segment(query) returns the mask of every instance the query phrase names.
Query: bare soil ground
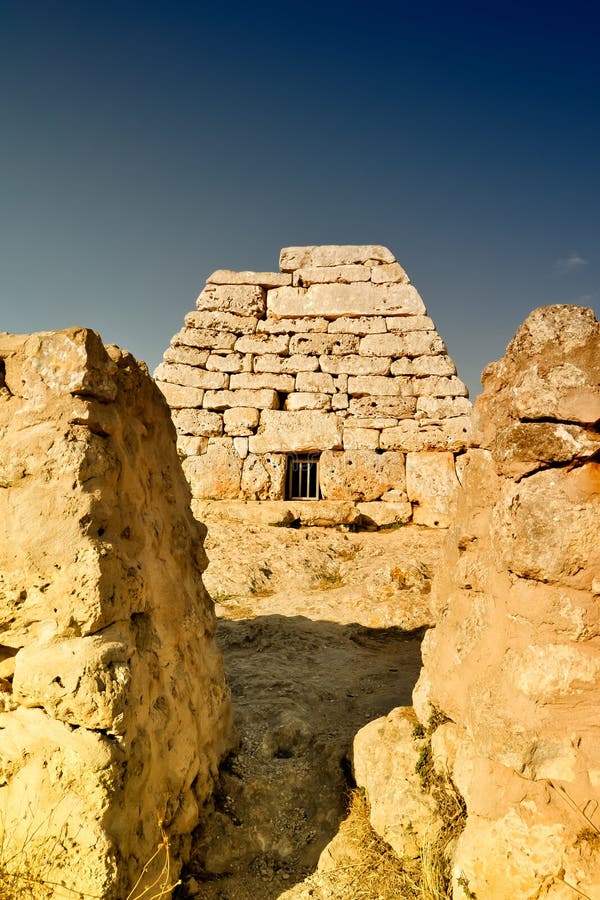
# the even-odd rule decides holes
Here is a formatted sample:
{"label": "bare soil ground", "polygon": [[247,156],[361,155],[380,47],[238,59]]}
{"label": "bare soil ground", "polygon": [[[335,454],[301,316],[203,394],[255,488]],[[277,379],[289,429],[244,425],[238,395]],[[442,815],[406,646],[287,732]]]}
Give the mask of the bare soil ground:
{"label": "bare soil ground", "polygon": [[277,898],[326,900],[386,897],[350,881],[331,880],[326,872],[315,872],[319,858],[347,815],[349,790],[352,785],[350,757],[353,737],[363,725],[398,706],[411,704],[411,692],[419,672],[422,629],[430,620],[428,604],[430,578],[438,558],[443,533],[410,527],[387,532],[349,534],[329,529],[286,529],[225,523],[210,526],[207,548],[211,562],[205,579],[217,601],[218,635],[232,691],[238,744],[223,764],[216,799],[199,831],[183,885],[176,896],[214,900],[273,900]]}

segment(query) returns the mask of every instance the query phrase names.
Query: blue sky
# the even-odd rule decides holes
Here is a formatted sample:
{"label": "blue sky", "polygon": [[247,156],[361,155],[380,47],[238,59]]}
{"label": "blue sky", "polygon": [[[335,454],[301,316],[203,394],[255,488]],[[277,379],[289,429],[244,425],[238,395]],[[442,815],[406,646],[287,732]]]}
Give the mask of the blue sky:
{"label": "blue sky", "polygon": [[0,2],[0,330],[21,332],[86,324],[155,366],[209,273],[216,268],[276,269],[281,245],[324,243],[382,243],[390,247],[412,277],[473,394],[483,365],[502,354],[516,327],[534,307],[547,303],[578,303],[599,309],[600,16],[593,4],[475,4],[223,3],[208,9],[201,3]]}

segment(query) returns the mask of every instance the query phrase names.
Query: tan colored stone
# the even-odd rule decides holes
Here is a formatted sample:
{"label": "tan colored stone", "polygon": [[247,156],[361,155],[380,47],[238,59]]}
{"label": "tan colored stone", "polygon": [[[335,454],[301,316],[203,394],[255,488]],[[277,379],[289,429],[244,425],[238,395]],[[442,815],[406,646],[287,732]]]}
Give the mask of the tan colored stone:
{"label": "tan colored stone", "polygon": [[330,374],[320,373],[310,373],[304,372],[297,375],[295,381],[296,391],[311,391],[325,393],[333,393],[335,389],[333,379]]}
{"label": "tan colored stone", "polygon": [[[210,794],[218,763],[228,746],[229,704],[221,662],[214,640],[214,612],[199,575],[206,564],[202,528],[192,518],[168,409],[144,365],[116,347],[104,348],[98,336],[84,328],[1,341],[7,391],[0,405],[0,572],[1,657],[13,650],[14,676],[0,714],[0,820],[2,824],[3,868],[13,859],[32,882],[41,878],[55,897],[86,893],[106,900],[129,895],[139,875],[138,890],[148,892],[166,858],[146,867],[161,839],[159,820],[168,837],[171,872],[176,880],[188,839]],[[13,894],[29,894],[29,886],[19,881]],[[14,466],[12,483],[5,477],[8,460]]]}
{"label": "tan colored stone", "polygon": [[251,334],[255,332],[258,320],[257,317],[237,315],[233,313],[220,311],[193,311],[186,314],[184,321],[186,327],[202,329],[226,331],[238,334]]}
{"label": "tan colored stone", "polygon": [[[390,363],[390,374],[394,376],[411,376],[414,374],[413,367],[413,360],[406,357],[405,358],[397,359]],[[382,356],[380,359],[384,359]]]}
{"label": "tan colored stone", "polygon": [[183,345],[187,347],[225,351],[232,350],[236,341],[236,336],[227,332],[223,332],[212,330],[189,328],[185,327],[172,337],[172,345]]}
{"label": "tan colored stone", "polygon": [[370,358],[353,354],[349,354],[342,356],[328,356],[324,355],[319,357],[319,363],[322,371],[334,374],[363,375],[387,375],[390,371],[391,360],[383,357],[375,358]]}
{"label": "tan colored stone", "polygon": [[181,434],[177,436],[177,448],[179,455],[183,457],[200,455],[205,452],[208,446],[208,437],[204,437]]}
{"label": "tan colored stone", "polygon": [[451,452],[437,451],[439,452],[408,452],[406,458],[406,488],[409,500],[413,503],[413,521],[417,524],[427,525],[431,527],[448,527],[453,521],[456,511],[456,503],[459,484],[455,471],[454,456]]}
{"label": "tan colored stone", "polygon": [[257,357],[254,361],[254,372],[261,372],[288,373],[293,374],[304,371],[317,371],[319,364],[318,357],[299,354],[293,354],[288,357],[281,357],[271,354],[266,354]]}
{"label": "tan colored stone", "polygon": [[343,500],[349,499],[364,501],[375,500],[392,488],[403,488],[405,480],[405,464],[403,454],[394,452],[381,454],[370,450],[349,450],[347,451],[325,451],[321,453],[319,465],[319,477],[321,492],[324,499]]}
{"label": "tan colored stone", "polygon": [[422,413],[427,417],[435,419],[457,416],[469,416],[473,405],[467,397],[443,397],[419,396],[417,400],[417,413]]}
{"label": "tan colored stone", "polygon": [[363,396],[379,396],[408,397],[412,396],[412,384],[410,379],[379,376],[351,376],[348,381],[348,393],[352,396],[360,397]]}
{"label": "tan colored stone", "polygon": [[595,430],[587,429],[577,425],[567,425],[556,422],[517,422],[497,429],[496,437],[491,446],[492,457],[499,473],[517,479],[554,463],[568,463],[597,457],[600,451],[600,434]]}
{"label": "tan colored stone", "polygon": [[405,271],[399,263],[396,262],[377,266],[371,268],[371,279],[373,283],[408,283],[410,280]]}
{"label": "tan colored stone", "polygon": [[385,247],[378,245],[323,245],[321,246],[289,247],[281,249],[280,258],[280,267],[282,271],[289,272],[305,267],[337,266],[346,265],[364,264],[371,260],[387,264],[395,262],[393,254]]}
{"label": "tan colored stone", "polygon": [[395,421],[413,415],[416,407],[416,399],[411,397],[372,395],[374,396],[353,397],[350,401],[349,411],[351,416],[360,419],[371,419],[371,427],[389,427],[386,422],[384,426],[378,422],[377,426],[372,421],[384,418],[393,417]]}
{"label": "tan colored stone", "polygon": [[462,381],[456,376],[447,377],[437,376],[429,376],[413,380],[415,395],[420,396],[449,397],[468,397],[468,390]]}
{"label": "tan colored stone", "polygon": [[[391,416],[387,416],[373,412],[373,415],[358,415],[350,414],[345,418],[344,423],[346,428],[364,428],[380,430],[384,428],[392,428],[398,424],[398,419]],[[362,403],[364,400],[357,400],[352,403]],[[389,400],[389,398],[379,398],[383,401]]]}
{"label": "tan colored stone", "polygon": [[294,390],[295,379],[292,375],[269,373],[253,374],[251,373],[235,374],[230,377],[230,390],[237,390],[241,389],[256,390],[267,388],[283,392],[289,392]]}
{"label": "tan colored stone", "polygon": [[219,311],[232,313],[243,316],[263,317],[266,307],[266,292],[262,287],[251,285],[207,285],[196,301],[196,309],[203,311]]}
{"label": "tan colored stone", "polygon": [[361,449],[375,450],[379,448],[379,430],[372,428],[359,428],[345,427],[343,435],[343,444],[344,450]]}
{"label": "tan colored stone", "polygon": [[248,285],[257,285],[266,288],[288,285],[291,284],[291,275],[285,273],[223,270],[217,270],[211,274],[207,280],[207,284],[230,285],[235,285],[239,284]]}
{"label": "tan colored stone", "polygon": [[323,393],[313,392],[298,392],[290,393],[286,398],[284,404],[284,409],[289,411],[302,410],[331,410],[332,406],[332,395]]}
{"label": "tan colored stone", "polygon": [[470,426],[470,418],[466,416],[458,416],[440,420],[434,424],[412,419],[406,419],[400,422],[396,426],[383,428],[380,437],[380,446],[384,449],[396,449],[415,452],[427,450],[444,449],[456,451],[465,449],[468,442]]}
{"label": "tan colored stone", "polygon": [[233,446],[235,451],[240,458],[244,460],[248,457],[249,449],[248,436],[237,436],[233,438]]}
{"label": "tan colored stone", "polygon": [[218,436],[222,434],[223,430],[223,422],[222,418],[219,414],[200,409],[181,409],[172,411],[172,418],[179,434],[198,436]]}
{"label": "tan colored stone", "polygon": [[219,410],[238,407],[251,407],[257,409],[277,409],[279,401],[276,391],[271,389],[264,389],[260,390],[234,390],[224,391],[209,390],[205,392],[203,403],[204,409]]}
{"label": "tan colored stone", "polygon": [[368,335],[361,339],[359,351],[363,356],[416,357],[425,354],[443,354],[446,350],[445,344],[436,332],[413,331],[405,334],[393,333],[388,333],[384,335]]}
{"label": "tan colored stone", "polygon": [[386,333],[386,321],[383,317],[367,316],[352,317],[350,316],[340,316],[328,322],[327,332],[331,333],[341,333],[356,334],[362,336],[367,334],[382,333]]}
{"label": "tan colored stone", "polygon": [[371,283],[355,283],[350,285],[340,284],[323,285],[315,284],[306,289],[280,288],[268,292],[268,314],[280,318],[307,315],[321,316],[332,320],[341,316],[359,317],[368,315],[379,316],[407,316],[424,314],[425,308],[422,300],[413,286],[406,284],[376,285]]}
{"label": "tan colored stone", "polygon": [[336,392],[346,393],[348,388],[348,375],[344,374],[341,374],[334,377],[334,381],[335,387]]}
{"label": "tan colored stone", "polygon": [[341,355],[355,353],[358,348],[358,336],[339,334],[335,335],[323,334],[296,334],[290,338],[289,350],[290,354],[314,355],[327,354]]}
{"label": "tan colored stone", "polygon": [[207,358],[205,362],[205,366],[208,371],[213,371],[237,373],[243,370],[243,355],[234,352],[228,354],[222,355],[211,353]]}
{"label": "tan colored stone", "polygon": [[371,269],[363,265],[342,265],[338,266],[326,266],[296,269],[293,274],[293,285],[306,286],[313,284],[328,283],[346,283],[365,282],[370,280],[371,274]]}
{"label": "tan colored stone", "polygon": [[349,398],[347,393],[340,393],[338,394],[334,394],[331,399],[332,409],[335,410],[347,410],[349,406]]}
{"label": "tan colored stone", "polygon": [[453,361],[446,355],[439,355],[437,356],[419,356],[412,359],[412,370],[414,375],[418,377],[431,375],[446,376],[451,376],[456,374],[456,368]]}
{"label": "tan colored stone", "polygon": [[166,382],[177,385],[208,389],[220,389],[227,388],[229,380],[228,375],[220,372],[211,372],[197,367],[181,364],[163,363],[155,370],[154,377],[157,382]]}
{"label": "tan colored stone", "polygon": [[341,422],[335,414],[318,411],[274,411],[266,410],[261,413],[259,432],[250,439],[250,452],[257,454],[271,452],[308,452],[342,447]]}
{"label": "tan colored stone", "polygon": [[270,335],[262,333],[245,336],[238,339],[235,344],[235,349],[237,352],[257,354],[287,354],[289,339],[287,335]]}
{"label": "tan colored stone", "polygon": [[339,525],[354,525],[359,521],[360,515],[354,503],[346,501],[318,500],[320,501],[288,501],[286,504],[293,516],[301,525],[309,527],[329,527]]}
{"label": "tan colored stone", "polygon": [[378,528],[388,527],[394,525],[405,524],[411,521],[412,513],[412,505],[406,498],[401,501],[385,501],[385,496],[381,500],[357,503],[357,508],[365,524],[370,526],[374,524]]}
{"label": "tan colored stone", "polygon": [[225,433],[232,436],[249,436],[255,431],[259,424],[260,414],[257,409],[246,407],[239,407],[225,410],[223,414],[223,421]]}
{"label": "tan colored stone", "polygon": [[273,319],[269,318],[260,320],[257,327],[257,332],[264,332],[272,334],[285,334],[319,332],[327,332],[329,323],[327,319],[314,317],[291,318]]}
{"label": "tan colored stone", "polygon": [[157,385],[171,409],[193,408],[202,406],[204,395],[204,390],[190,386],[182,386],[165,382],[156,381]]}
{"label": "tan colored stone", "polygon": [[267,453],[260,456],[249,455],[245,461],[242,474],[241,491],[242,495],[245,499],[258,500],[283,500],[285,493],[286,465],[286,458],[285,454]]}
{"label": "tan colored stone", "polygon": [[235,451],[232,438],[221,438],[211,438],[206,453],[199,457],[189,457],[183,461],[183,469],[192,491],[192,496],[196,499],[208,499],[213,498],[234,499],[239,497],[242,469],[242,461]]}
{"label": "tan colored stone", "polygon": [[405,316],[396,316],[386,318],[386,327],[389,332],[398,332],[404,334],[415,331],[435,331],[435,325],[433,321],[430,317],[423,315],[409,315]]}
{"label": "tan colored stone", "polygon": [[163,358],[164,362],[177,363],[193,366],[205,366],[209,357],[209,350],[201,350],[195,347],[189,347],[179,345],[168,347],[165,351]]}

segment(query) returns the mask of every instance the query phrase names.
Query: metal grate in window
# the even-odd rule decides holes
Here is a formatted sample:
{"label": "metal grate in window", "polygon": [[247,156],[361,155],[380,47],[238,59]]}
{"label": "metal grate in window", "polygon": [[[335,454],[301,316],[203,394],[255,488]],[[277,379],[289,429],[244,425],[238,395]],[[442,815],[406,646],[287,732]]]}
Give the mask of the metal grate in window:
{"label": "metal grate in window", "polygon": [[319,466],[319,454],[306,454],[302,455],[288,455],[287,466],[286,499],[291,500],[307,500],[320,498],[318,464]]}

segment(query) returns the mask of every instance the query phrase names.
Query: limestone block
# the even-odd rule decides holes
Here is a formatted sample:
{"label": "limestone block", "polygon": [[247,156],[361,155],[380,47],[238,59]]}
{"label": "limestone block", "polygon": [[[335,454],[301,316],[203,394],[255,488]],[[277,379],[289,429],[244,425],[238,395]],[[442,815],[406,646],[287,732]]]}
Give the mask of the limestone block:
{"label": "limestone block", "polygon": [[421,413],[430,418],[435,419],[457,416],[467,416],[471,414],[472,406],[471,401],[465,397],[447,397],[419,396],[417,400],[417,413]]}
{"label": "limestone block", "polygon": [[177,447],[178,453],[181,457],[194,456],[198,456],[206,452],[208,445],[208,437],[204,437],[181,434],[177,436]]}
{"label": "limestone block", "polygon": [[287,354],[288,350],[289,338],[287,335],[271,335],[263,333],[256,333],[258,334],[245,336],[238,339],[235,344],[235,350],[242,353],[263,354]]}
{"label": "limestone block", "polygon": [[[397,359],[392,362],[391,363],[389,372],[394,376],[411,376],[414,374],[413,363],[415,361],[407,357],[402,357],[404,358]],[[429,357],[428,358],[433,359],[436,357]],[[382,356],[381,359],[385,359]]]}
{"label": "limestone block", "polygon": [[258,374],[254,373],[244,373],[230,376],[230,390],[237,390],[242,389],[257,390],[268,388],[283,392],[289,392],[294,390],[295,380],[293,376],[286,374],[264,373]]}
{"label": "limestone block", "polygon": [[398,449],[406,451],[416,451],[436,449],[444,449],[456,451],[465,449],[467,445],[470,426],[470,418],[466,416],[458,416],[440,420],[437,424],[429,424],[411,419],[399,422],[396,426],[383,428],[380,437],[380,446],[384,449]]}
{"label": "limestone block", "polygon": [[395,262],[393,254],[385,247],[378,245],[324,245],[320,246],[291,247],[283,248],[280,253],[280,269],[285,272],[290,272],[303,267],[313,267],[364,264],[371,260],[375,263],[382,263],[387,264]]}
{"label": "limestone block", "polygon": [[425,315],[409,315],[400,317],[397,316],[385,318],[387,331],[405,333],[416,331],[435,331],[435,325],[432,319]]}
{"label": "limestone block", "polygon": [[426,313],[423,302],[415,288],[409,284],[379,285],[368,283],[313,285],[306,290],[289,288],[274,289],[268,293],[268,309],[269,315],[281,318],[286,317],[313,315],[333,319],[343,316],[359,317],[371,315],[376,316],[401,316],[420,315]]}
{"label": "limestone block", "polygon": [[348,376],[345,374],[341,374],[334,377],[335,391],[342,393],[347,393],[348,385]]}
{"label": "limestone block", "polygon": [[305,317],[297,318],[280,318],[282,319],[269,318],[258,321],[257,332],[264,332],[272,334],[283,334],[319,332],[327,332],[329,323],[327,319],[316,317]]}
{"label": "limestone block", "polygon": [[376,357],[370,358],[354,354],[350,354],[342,356],[331,356],[323,355],[319,357],[320,368],[324,372],[335,374],[362,375],[388,375],[390,371],[391,361],[389,358],[381,357]]}
{"label": "limestone block", "polygon": [[163,355],[164,362],[177,363],[193,366],[205,366],[206,362],[209,357],[209,350],[201,350],[195,347],[190,347],[179,345],[168,347]]}
{"label": "limestone block", "polygon": [[293,274],[293,281],[294,285],[303,286],[319,283],[344,283],[365,282],[370,280],[371,274],[371,269],[363,265],[341,265],[339,266],[328,266],[304,268],[297,269]]}
{"label": "limestone block", "polygon": [[439,355],[437,356],[419,356],[412,359],[412,366],[413,374],[418,377],[431,375],[446,376],[451,376],[456,374],[456,368],[453,361],[446,355]]}
{"label": "limestone block", "polygon": [[257,500],[282,500],[285,495],[286,463],[287,459],[285,454],[267,453],[259,456],[253,455],[248,456],[245,460],[242,475],[241,492],[244,499]]}
{"label": "limestone block", "polygon": [[266,288],[288,285],[291,284],[291,275],[284,273],[266,272],[217,270],[211,274],[207,280],[208,284],[229,285],[235,285],[239,284],[248,285],[257,285]]}
{"label": "limestone block", "polygon": [[354,335],[334,334],[297,334],[291,337],[289,346],[290,354],[314,355],[327,354],[339,355],[355,353],[358,349],[358,337]]}
{"label": "limestone block", "polygon": [[517,479],[553,463],[566,464],[575,460],[581,461],[595,457],[600,453],[600,434],[596,431],[576,425],[570,425],[552,422],[518,422],[498,428],[495,439],[491,446],[492,457],[499,473]]}
{"label": "limestone block", "polygon": [[223,431],[223,422],[222,418],[219,414],[199,409],[181,409],[172,411],[172,418],[179,434],[208,437],[221,435]]}
{"label": "limestone block", "polygon": [[190,386],[184,386],[173,384],[166,382],[156,381],[157,385],[171,409],[193,408],[202,406],[204,394],[204,390]]}
{"label": "limestone block", "polygon": [[391,488],[402,489],[405,483],[405,463],[403,454],[394,452],[381,454],[370,450],[349,450],[347,451],[324,451],[321,455],[319,465],[319,476],[321,492],[324,499],[341,500],[347,499],[365,501],[375,500]]}
{"label": "limestone block", "polygon": [[437,376],[419,378],[414,380],[414,385],[415,395],[420,396],[449,397],[468,397],[468,390],[462,381],[456,376],[447,377]]}
{"label": "limestone block", "polygon": [[400,707],[391,711],[388,716],[374,720],[361,729],[353,741],[353,770],[357,785],[365,789],[370,806],[372,827],[393,849],[400,858],[417,856],[423,845],[432,841],[441,825],[433,796],[422,791],[417,770],[420,752],[425,743],[412,737],[418,721],[411,707]]}
{"label": "limestone block", "polygon": [[217,311],[228,312],[243,316],[251,316],[260,318],[264,315],[266,307],[266,292],[262,287],[253,285],[210,285],[206,286],[196,301],[196,309],[203,311]]}
{"label": "limestone block", "polygon": [[242,461],[235,451],[232,438],[212,438],[205,454],[199,457],[189,457],[183,461],[182,465],[184,473],[191,487],[192,495],[195,499],[206,499],[213,498],[234,499],[239,497],[242,469]]}
{"label": "limestone block", "polygon": [[226,517],[245,524],[259,524],[266,525],[299,523],[304,526],[327,527],[357,524],[361,516],[354,503],[349,501],[296,501],[192,500],[192,506],[195,516],[201,521],[210,521],[211,516],[215,515],[220,519]]}
{"label": "limestone block", "polygon": [[246,316],[242,316],[227,312],[219,311],[192,311],[187,313],[184,319],[186,327],[214,330],[221,330],[238,334],[251,334],[255,332],[258,320],[258,317]]}
{"label": "limestone block", "polygon": [[352,525],[357,524],[360,518],[360,513],[353,502],[343,501],[320,500],[318,501],[288,501],[286,505],[295,520],[299,521],[301,525],[309,527],[329,527],[339,525]]}
{"label": "limestone block", "polygon": [[335,410],[347,410],[349,406],[349,398],[347,393],[339,393],[333,395],[331,399],[332,409]]}
{"label": "limestone block", "polygon": [[362,338],[360,342],[359,352],[366,356],[379,356],[414,357],[426,354],[443,354],[446,350],[445,344],[436,332],[413,331],[404,334],[394,333],[388,333],[384,335],[368,335]]}
{"label": "limestone block", "polygon": [[194,348],[208,349],[225,351],[232,350],[236,341],[236,335],[226,332],[204,329],[189,328],[185,327],[172,337],[172,344],[176,346],[181,345]]}
{"label": "limestone block", "polygon": [[296,390],[302,392],[311,391],[325,393],[333,393],[335,389],[333,378],[330,374],[320,373],[310,373],[304,372],[297,375],[295,381]]}
{"label": "limestone block", "polygon": [[260,390],[229,390],[217,391],[209,390],[205,392],[203,403],[204,409],[219,410],[224,410],[235,407],[251,407],[257,409],[277,409],[279,401],[276,391],[271,389],[264,389]]}
{"label": "limestone block", "polygon": [[385,501],[381,500],[366,502],[360,502],[356,505],[366,525],[374,525],[379,528],[393,525],[404,524],[410,522],[412,515],[412,505],[406,498],[402,501]]}
{"label": "limestone block", "polygon": [[281,357],[271,354],[266,354],[261,356],[257,356],[254,361],[254,372],[261,372],[287,373],[294,374],[303,371],[317,371],[319,364],[318,357],[299,354],[293,354],[288,357]]}
{"label": "limestone block", "polygon": [[387,331],[386,322],[385,318],[372,316],[361,316],[357,317],[345,316],[341,316],[328,322],[327,331],[330,333],[343,333],[356,334],[362,336],[367,334],[384,333]]}
{"label": "limestone block", "polygon": [[258,433],[250,439],[250,452],[255,454],[271,452],[308,452],[342,447],[342,425],[337,415],[319,411],[278,411],[264,410],[261,414],[260,424]]}
{"label": "limestone block", "polygon": [[406,488],[409,500],[413,503],[413,521],[417,524],[446,528],[453,522],[456,512],[456,506],[459,484],[456,474],[453,453],[444,451],[434,452],[408,452],[406,458]]}
{"label": "limestone block", "polygon": [[226,409],[223,414],[223,420],[225,433],[229,435],[242,436],[252,435],[258,426],[259,422],[260,414],[257,409],[246,407],[240,407],[238,408]]}
{"label": "limestone block", "polygon": [[154,377],[157,382],[168,382],[175,385],[195,387],[205,389],[220,389],[227,388],[229,379],[227,374],[207,371],[203,369],[183,364],[163,363],[155,370]]}
{"label": "limestone block", "polygon": [[344,450],[361,449],[375,450],[379,448],[379,430],[372,428],[359,428],[345,427],[343,434],[343,442]]}
{"label": "limestone block", "polygon": [[[244,461],[248,456],[249,450],[248,437],[244,436],[237,436],[233,438],[233,443],[234,449],[238,456]],[[243,471],[242,473],[242,483],[243,481]]]}
{"label": "limestone block", "polygon": [[[396,420],[412,416],[416,408],[416,399],[412,397],[386,395],[374,395],[372,396],[354,397],[350,400],[349,413],[353,417],[365,419],[376,419],[392,417]],[[387,423],[383,425],[378,422],[376,426],[373,422],[369,427],[390,427]]]}
{"label": "limestone block", "polygon": [[332,407],[332,395],[323,393],[313,392],[295,392],[289,394],[286,398],[284,404],[284,409],[292,411],[297,410],[330,410]]}
{"label": "limestone block", "polygon": [[379,396],[409,397],[413,395],[411,379],[399,377],[371,376],[351,376],[348,381],[348,393],[352,396],[358,397],[365,396]]}
{"label": "limestone block", "polygon": [[[363,416],[350,414],[344,420],[346,428],[367,428],[380,430],[384,428],[392,428],[398,424],[398,419],[394,417],[374,413],[371,417],[367,415]],[[387,401],[390,398],[380,398]]]}
{"label": "limestone block", "polygon": [[371,268],[371,281],[374,283],[408,283],[410,279],[400,264],[396,262],[377,266]]}
{"label": "limestone block", "polygon": [[211,353],[206,359],[205,366],[208,371],[216,371],[234,373],[242,372],[243,364],[243,358],[242,354],[233,352],[225,355]]}

